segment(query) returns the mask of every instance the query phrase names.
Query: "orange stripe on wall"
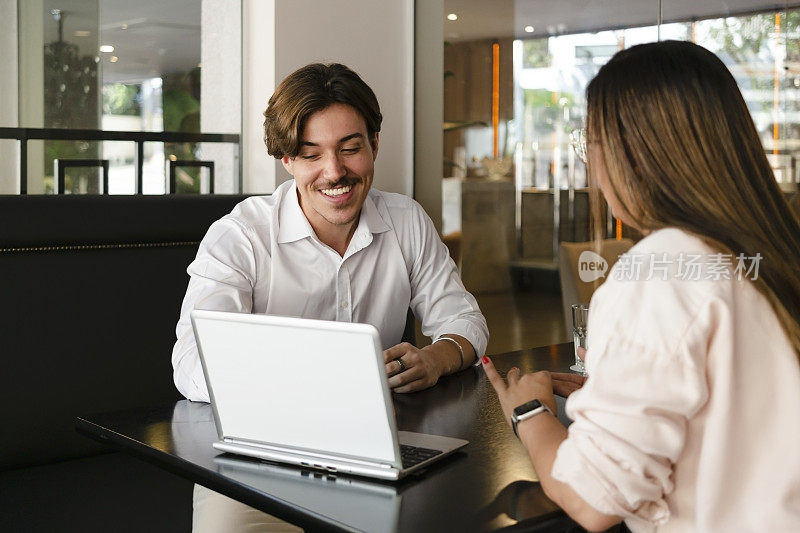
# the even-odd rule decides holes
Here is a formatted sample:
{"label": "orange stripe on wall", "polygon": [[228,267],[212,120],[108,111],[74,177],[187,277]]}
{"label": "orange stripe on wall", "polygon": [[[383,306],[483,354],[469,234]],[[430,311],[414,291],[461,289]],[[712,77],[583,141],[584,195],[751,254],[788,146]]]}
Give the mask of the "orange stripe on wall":
{"label": "orange stripe on wall", "polygon": [[498,144],[499,122],[499,99],[500,95],[499,80],[499,52],[500,48],[498,43],[494,43],[492,46],[492,112],[493,138],[493,154],[494,158],[498,158]]}
{"label": "orange stripe on wall", "polygon": [[[773,147],[773,154],[778,155],[778,149],[779,127],[778,121],[779,105],[779,64],[776,56],[774,69],[773,110],[774,115],[773,130],[773,138],[774,142]],[[775,20],[776,48],[780,46],[780,40],[781,26],[780,13],[775,13]]]}

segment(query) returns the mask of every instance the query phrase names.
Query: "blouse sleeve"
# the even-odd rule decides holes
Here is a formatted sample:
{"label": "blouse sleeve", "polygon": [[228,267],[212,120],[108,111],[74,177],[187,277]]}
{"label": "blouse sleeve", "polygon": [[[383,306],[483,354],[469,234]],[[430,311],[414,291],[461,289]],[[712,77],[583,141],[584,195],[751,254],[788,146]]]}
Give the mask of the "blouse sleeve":
{"label": "blouse sleeve", "polygon": [[655,524],[665,523],[670,514],[664,497],[673,490],[672,469],[684,446],[687,422],[704,404],[708,395],[705,375],[706,353],[711,328],[709,302],[698,296],[697,286],[674,280],[655,280],[628,282],[609,279],[595,294],[590,306],[586,362],[589,378],[582,389],[572,394],[567,401],[566,412],[574,422],[569,428],[568,437],[559,448],[552,472],[553,477],[567,484],[588,503],[602,513],[629,518],[635,517]]}

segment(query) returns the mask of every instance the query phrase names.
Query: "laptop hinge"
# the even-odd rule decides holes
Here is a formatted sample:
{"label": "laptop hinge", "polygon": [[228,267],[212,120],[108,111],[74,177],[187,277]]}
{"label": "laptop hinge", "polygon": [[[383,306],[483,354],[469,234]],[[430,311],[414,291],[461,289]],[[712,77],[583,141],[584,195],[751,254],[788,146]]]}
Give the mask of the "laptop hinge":
{"label": "laptop hinge", "polygon": [[308,463],[300,462],[305,466],[314,466],[313,462],[315,458],[321,458],[334,461],[372,467],[379,467],[385,469],[393,469],[396,467],[389,463],[359,459],[316,453],[278,446],[270,445],[229,437],[224,437],[222,441],[232,444],[241,445],[273,451],[279,453],[286,453],[298,456],[304,456],[309,457]]}

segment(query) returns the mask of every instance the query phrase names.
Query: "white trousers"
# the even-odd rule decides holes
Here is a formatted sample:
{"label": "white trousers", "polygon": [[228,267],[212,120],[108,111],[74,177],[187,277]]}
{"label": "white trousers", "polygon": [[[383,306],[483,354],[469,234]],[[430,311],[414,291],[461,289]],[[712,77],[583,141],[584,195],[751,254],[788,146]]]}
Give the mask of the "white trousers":
{"label": "white trousers", "polygon": [[302,529],[209,489],[195,483],[193,494],[193,510],[192,527],[193,533],[217,533],[221,532],[240,533],[267,533],[302,532]]}

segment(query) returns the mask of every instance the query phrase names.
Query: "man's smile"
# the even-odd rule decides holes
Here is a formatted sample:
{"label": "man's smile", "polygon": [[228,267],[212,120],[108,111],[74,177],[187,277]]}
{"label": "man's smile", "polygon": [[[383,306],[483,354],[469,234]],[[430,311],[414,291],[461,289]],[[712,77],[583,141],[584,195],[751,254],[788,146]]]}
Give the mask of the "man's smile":
{"label": "man's smile", "polygon": [[327,196],[339,196],[343,194],[348,193],[352,189],[352,185],[344,185],[346,186],[341,186],[334,188],[322,189],[320,192]]}

